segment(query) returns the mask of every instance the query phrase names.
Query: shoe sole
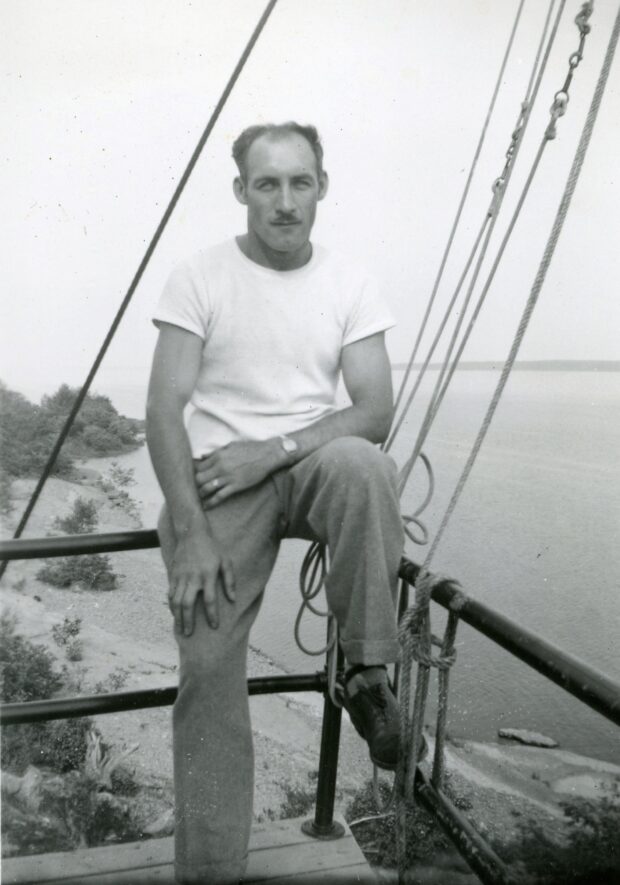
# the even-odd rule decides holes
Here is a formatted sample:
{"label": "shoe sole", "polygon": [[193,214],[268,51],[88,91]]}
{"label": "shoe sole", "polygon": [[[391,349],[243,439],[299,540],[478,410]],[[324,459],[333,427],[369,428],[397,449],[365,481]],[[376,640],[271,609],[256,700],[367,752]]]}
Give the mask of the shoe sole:
{"label": "shoe sole", "polygon": [[[396,771],[398,764],[396,763],[387,763],[376,758],[369,754],[369,758],[377,767],[387,771]],[[422,737],[420,749],[417,760],[418,764],[424,760],[428,754],[428,744],[425,738]]]}

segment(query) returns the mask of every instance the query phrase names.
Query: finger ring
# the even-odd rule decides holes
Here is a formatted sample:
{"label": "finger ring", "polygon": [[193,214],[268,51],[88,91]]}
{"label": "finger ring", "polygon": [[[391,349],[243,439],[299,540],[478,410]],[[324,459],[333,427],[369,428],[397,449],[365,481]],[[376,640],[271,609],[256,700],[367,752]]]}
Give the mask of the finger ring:
{"label": "finger ring", "polygon": [[219,487],[220,483],[219,479],[216,478],[211,481],[211,486],[215,489],[217,489]]}

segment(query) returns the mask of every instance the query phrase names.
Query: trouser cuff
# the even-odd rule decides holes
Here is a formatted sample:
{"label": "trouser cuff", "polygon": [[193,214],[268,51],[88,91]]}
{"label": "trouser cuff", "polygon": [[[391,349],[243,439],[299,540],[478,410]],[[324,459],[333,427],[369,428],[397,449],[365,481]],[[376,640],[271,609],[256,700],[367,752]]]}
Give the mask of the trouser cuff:
{"label": "trouser cuff", "polygon": [[349,665],[361,664],[370,666],[397,662],[399,655],[399,644],[396,639],[380,640],[363,640],[359,639],[347,640],[342,639],[341,644],[344,654]]}

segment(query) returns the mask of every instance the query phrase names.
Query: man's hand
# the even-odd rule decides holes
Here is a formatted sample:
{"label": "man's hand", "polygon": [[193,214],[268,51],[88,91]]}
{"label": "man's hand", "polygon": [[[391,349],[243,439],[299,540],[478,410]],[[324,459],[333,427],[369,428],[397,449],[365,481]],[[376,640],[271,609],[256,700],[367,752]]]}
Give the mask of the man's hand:
{"label": "man's hand", "polygon": [[187,637],[193,632],[195,607],[198,595],[202,593],[208,625],[216,630],[219,623],[218,583],[222,585],[226,597],[231,604],[235,601],[235,581],[231,561],[222,556],[216,543],[206,528],[199,530],[192,530],[177,542],[170,572],[169,604],[174,618],[177,631]]}
{"label": "man's hand", "polygon": [[195,479],[204,510],[209,510],[233,495],[260,483],[271,473],[286,462],[286,455],[276,438],[263,441],[240,441],[231,443],[202,458],[195,466]]}

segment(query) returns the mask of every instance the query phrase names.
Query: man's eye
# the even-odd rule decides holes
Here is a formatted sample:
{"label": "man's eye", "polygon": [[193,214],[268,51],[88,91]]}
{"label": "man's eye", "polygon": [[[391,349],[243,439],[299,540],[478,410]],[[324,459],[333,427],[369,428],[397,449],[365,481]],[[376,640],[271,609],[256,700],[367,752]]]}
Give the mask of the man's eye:
{"label": "man's eye", "polygon": [[295,183],[296,187],[300,188],[305,189],[311,186],[311,182],[308,180],[300,180]]}
{"label": "man's eye", "polygon": [[273,183],[265,181],[266,182],[260,182],[258,185],[258,189],[261,190],[268,190],[273,188]]}

